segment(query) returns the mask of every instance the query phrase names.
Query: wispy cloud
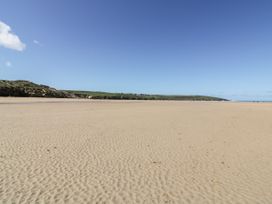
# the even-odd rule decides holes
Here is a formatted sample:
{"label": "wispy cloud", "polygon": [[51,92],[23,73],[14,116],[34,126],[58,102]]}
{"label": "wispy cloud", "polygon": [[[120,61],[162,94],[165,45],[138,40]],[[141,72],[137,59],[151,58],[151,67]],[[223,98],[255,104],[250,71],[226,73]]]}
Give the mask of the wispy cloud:
{"label": "wispy cloud", "polygon": [[3,47],[19,51],[23,51],[26,47],[26,46],[20,39],[16,34],[12,33],[11,27],[3,22],[1,20],[0,22],[0,46],[4,46]]}
{"label": "wispy cloud", "polygon": [[11,67],[12,65],[13,64],[9,61],[6,61],[5,64],[6,67]]}
{"label": "wispy cloud", "polygon": [[43,44],[37,40],[33,40],[33,43],[37,45],[42,46]]}

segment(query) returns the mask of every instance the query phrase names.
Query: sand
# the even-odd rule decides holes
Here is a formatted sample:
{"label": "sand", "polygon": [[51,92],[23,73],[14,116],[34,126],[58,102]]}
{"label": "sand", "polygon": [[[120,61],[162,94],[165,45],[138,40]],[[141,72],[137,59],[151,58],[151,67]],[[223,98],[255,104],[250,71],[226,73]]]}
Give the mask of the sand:
{"label": "sand", "polygon": [[272,104],[266,103],[204,102],[144,101],[101,101],[62,99],[0,98],[0,203],[115,203],[254,203],[272,203]]}

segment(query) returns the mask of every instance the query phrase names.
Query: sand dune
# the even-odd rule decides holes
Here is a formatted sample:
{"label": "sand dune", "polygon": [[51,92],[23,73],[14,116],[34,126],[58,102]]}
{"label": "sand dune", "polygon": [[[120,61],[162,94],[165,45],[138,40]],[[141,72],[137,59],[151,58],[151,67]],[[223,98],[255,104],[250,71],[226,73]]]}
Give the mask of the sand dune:
{"label": "sand dune", "polygon": [[272,203],[272,104],[266,103],[199,102],[147,101],[96,101],[65,99],[34,99],[0,98],[0,203],[139,203]]}

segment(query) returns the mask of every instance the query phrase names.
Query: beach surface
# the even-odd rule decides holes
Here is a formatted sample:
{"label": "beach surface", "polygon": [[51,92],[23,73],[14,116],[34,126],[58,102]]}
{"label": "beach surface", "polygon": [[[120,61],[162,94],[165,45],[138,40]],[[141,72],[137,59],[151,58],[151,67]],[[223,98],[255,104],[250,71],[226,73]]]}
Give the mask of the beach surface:
{"label": "beach surface", "polygon": [[107,101],[64,99],[20,98],[0,98],[0,204],[21,203],[58,203],[112,203],[120,204],[139,203],[247,203],[272,203],[272,103],[206,102],[150,101]]}

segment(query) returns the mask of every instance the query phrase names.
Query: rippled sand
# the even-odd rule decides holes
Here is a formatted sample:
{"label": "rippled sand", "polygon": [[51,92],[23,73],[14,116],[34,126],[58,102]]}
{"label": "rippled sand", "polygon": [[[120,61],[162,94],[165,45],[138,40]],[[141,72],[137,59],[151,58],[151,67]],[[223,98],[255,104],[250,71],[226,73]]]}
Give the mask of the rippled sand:
{"label": "rippled sand", "polygon": [[272,203],[272,104],[258,103],[204,102],[118,101],[94,101],[84,100],[0,98],[0,203],[114,203],[260,203]]}

